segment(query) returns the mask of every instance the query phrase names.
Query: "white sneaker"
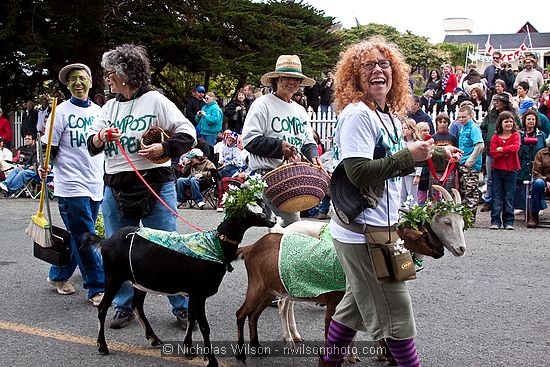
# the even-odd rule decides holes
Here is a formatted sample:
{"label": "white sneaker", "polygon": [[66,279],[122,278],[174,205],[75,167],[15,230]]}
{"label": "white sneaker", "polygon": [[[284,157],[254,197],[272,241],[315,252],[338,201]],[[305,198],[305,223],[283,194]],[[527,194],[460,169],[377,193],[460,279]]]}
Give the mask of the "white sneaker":
{"label": "white sneaker", "polygon": [[57,292],[62,295],[68,295],[72,294],[76,291],[74,287],[70,282],[66,281],[53,281],[49,278],[47,278],[47,282],[56,288]]}
{"label": "white sneaker", "polygon": [[0,182],[0,189],[6,192],[8,192],[9,191],[5,183],[4,182]]}
{"label": "white sneaker", "polygon": [[218,212],[223,212],[224,208],[223,207],[219,207],[215,210]]}
{"label": "white sneaker", "polygon": [[200,201],[202,202],[197,203],[197,207],[202,210],[203,208],[206,204],[204,201]]}
{"label": "white sneaker", "polygon": [[99,292],[91,298],[89,300],[93,305],[94,307],[98,307],[101,302],[103,298],[104,294],[103,292]]}

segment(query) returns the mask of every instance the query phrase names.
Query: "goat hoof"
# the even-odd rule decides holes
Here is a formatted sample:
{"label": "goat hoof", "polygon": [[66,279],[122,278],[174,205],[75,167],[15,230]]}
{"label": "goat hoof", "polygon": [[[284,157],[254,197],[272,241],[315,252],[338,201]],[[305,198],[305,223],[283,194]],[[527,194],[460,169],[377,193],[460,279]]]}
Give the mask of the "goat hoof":
{"label": "goat hoof", "polygon": [[207,365],[207,367],[217,367],[219,366],[217,361],[215,360],[210,361]]}
{"label": "goat hoof", "polygon": [[152,346],[157,348],[162,347],[163,343],[160,339],[155,339],[157,340],[153,340],[151,343]]}
{"label": "goat hoof", "polygon": [[300,337],[298,338],[293,338],[293,341],[296,343],[300,343],[304,341],[304,339]]}
{"label": "goat hoof", "polygon": [[349,364],[353,364],[357,363],[361,361],[359,357],[355,356],[346,356],[344,359],[344,363]]}
{"label": "goat hoof", "polygon": [[99,349],[98,350],[101,355],[108,355],[109,353],[109,351],[107,347],[99,347]]}

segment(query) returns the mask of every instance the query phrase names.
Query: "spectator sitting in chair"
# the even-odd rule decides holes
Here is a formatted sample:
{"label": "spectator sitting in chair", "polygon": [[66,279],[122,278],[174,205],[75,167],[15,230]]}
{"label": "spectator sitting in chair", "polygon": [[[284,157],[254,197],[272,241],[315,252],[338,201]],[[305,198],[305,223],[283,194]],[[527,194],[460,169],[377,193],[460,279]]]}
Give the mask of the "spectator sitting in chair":
{"label": "spectator sitting in chair", "polygon": [[534,158],[533,165],[531,189],[531,207],[528,216],[527,228],[536,228],[539,222],[539,211],[547,207],[544,197],[550,192],[550,147],[549,149],[550,142],[550,138],[546,140],[546,147],[538,151]]}
{"label": "spectator sitting in chair", "polygon": [[26,133],[24,140],[25,145],[18,149],[18,154],[19,158],[18,163],[8,174],[5,181],[0,183],[0,189],[9,194],[14,193],[24,187],[25,183],[29,182],[36,174],[37,163],[36,150],[36,142],[33,133]]}
{"label": "spectator sitting in chair", "polygon": [[0,181],[1,181],[5,180],[5,176],[8,172],[6,171],[12,170],[12,165],[8,162],[11,162],[13,157],[12,154],[11,150],[5,147],[5,142],[2,136],[0,136]]}
{"label": "spectator sitting in chair", "polygon": [[205,157],[203,152],[200,149],[194,148],[186,156],[187,160],[182,169],[182,177],[178,179],[176,184],[177,200],[180,203],[178,207],[182,205],[185,201],[189,199],[188,194],[189,190],[194,201],[199,209],[203,209],[206,204],[203,196],[201,192],[201,184],[211,179],[211,171],[216,169],[215,168],[214,164]]}

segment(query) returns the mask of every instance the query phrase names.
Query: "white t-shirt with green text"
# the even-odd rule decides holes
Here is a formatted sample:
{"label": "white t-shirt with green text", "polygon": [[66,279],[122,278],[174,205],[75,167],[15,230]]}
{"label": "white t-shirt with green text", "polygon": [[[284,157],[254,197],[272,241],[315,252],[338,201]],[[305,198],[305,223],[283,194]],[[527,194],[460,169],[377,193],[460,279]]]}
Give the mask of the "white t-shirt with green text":
{"label": "white t-shirt with green text", "polygon": [[[102,113],[90,128],[88,135],[97,134],[101,129],[109,127],[118,128],[122,135],[120,143],[132,162],[138,170],[144,170],[161,167],[170,167],[170,160],[162,164],[156,164],[138,154],[140,147],[140,140],[143,134],[152,126],[158,126],[167,132],[176,133],[185,133],[192,136],[196,139],[196,132],[194,127],[173,102],[169,100],[157,91],[149,91],[134,99],[121,102],[111,98],[102,108]],[[104,147],[105,159],[105,170],[108,175],[133,170],[121,152],[115,142],[107,142]]]}
{"label": "white t-shirt with green text", "polygon": [[[372,160],[376,143],[381,141],[388,147],[390,152],[394,154],[403,148],[401,136],[401,124],[399,119],[379,111],[374,111],[361,101],[360,103],[347,105],[339,116],[334,138],[334,159],[336,167],[343,160],[347,158],[367,158]],[[401,184],[401,177],[395,177],[387,180],[387,187],[385,186],[384,194],[376,208],[367,208],[355,219],[356,223],[382,227],[388,226],[388,219],[390,225],[397,223],[399,216]],[[339,241],[347,243],[365,243],[365,235],[350,231],[332,221],[330,225],[332,237]]]}
{"label": "white t-shirt with green text", "polygon": [[[294,101],[288,103],[282,100],[273,94],[268,94],[259,98],[252,103],[244,124],[242,137],[244,147],[256,137],[261,136],[280,139],[294,145],[300,152],[304,145],[311,144],[316,144],[311,130],[310,119],[305,109]],[[258,156],[251,153],[249,156],[249,166],[252,170],[263,169],[271,169],[279,166],[283,163],[282,159]]]}
{"label": "white t-shirt with green text", "polygon": [[[61,197],[89,197],[95,201],[101,201],[103,197],[103,166],[104,158],[103,154],[91,157],[87,149],[87,134],[91,125],[101,112],[101,107],[93,103],[88,107],[80,107],[75,105],[68,100],[62,103],[56,108],[54,125],[52,137],[52,145],[60,148],[54,160],[54,195]],[[41,141],[46,141],[49,131],[51,113],[46,124],[46,132]]]}

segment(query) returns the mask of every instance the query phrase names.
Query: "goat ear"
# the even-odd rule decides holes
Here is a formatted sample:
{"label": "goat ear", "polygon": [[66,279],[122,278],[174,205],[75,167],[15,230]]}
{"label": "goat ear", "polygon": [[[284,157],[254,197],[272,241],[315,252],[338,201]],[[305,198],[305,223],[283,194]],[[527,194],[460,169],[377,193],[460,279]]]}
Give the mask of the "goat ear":
{"label": "goat ear", "polygon": [[459,192],[459,191],[454,188],[451,188],[451,191],[454,197],[455,206],[456,205],[460,205],[461,203],[461,196]]}
{"label": "goat ear", "polygon": [[263,213],[263,210],[259,205],[255,204],[247,204],[246,207],[248,211],[254,214],[259,214]]}
{"label": "goat ear", "polygon": [[410,241],[412,242],[416,241],[422,236],[424,232],[407,227],[403,227],[405,228],[398,228],[397,231],[399,236],[402,240],[406,242]]}

